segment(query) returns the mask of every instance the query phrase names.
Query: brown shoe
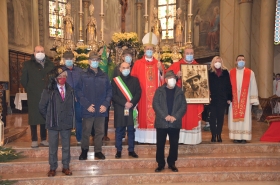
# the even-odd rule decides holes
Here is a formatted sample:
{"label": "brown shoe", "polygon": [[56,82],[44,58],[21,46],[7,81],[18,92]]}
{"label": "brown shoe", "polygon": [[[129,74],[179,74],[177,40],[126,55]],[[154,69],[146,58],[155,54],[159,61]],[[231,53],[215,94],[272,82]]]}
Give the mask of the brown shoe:
{"label": "brown shoe", "polygon": [[64,169],[63,167],[62,172],[66,175],[72,175],[72,171],[68,168],[69,169]]}
{"label": "brown shoe", "polygon": [[110,138],[108,136],[104,136],[103,139],[103,141],[110,141]]}
{"label": "brown shoe", "polygon": [[50,170],[47,175],[49,176],[47,177],[52,177],[56,175],[56,170]]}

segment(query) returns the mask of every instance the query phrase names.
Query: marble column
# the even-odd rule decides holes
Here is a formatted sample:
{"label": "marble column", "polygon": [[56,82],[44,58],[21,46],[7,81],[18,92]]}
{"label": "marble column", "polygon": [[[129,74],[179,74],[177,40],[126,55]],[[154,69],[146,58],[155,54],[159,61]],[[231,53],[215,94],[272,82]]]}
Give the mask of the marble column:
{"label": "marble column", "polygon": [[[0,38],[1,42],[0,47],[1,54],[0,59],[0,81],[9,81],[9,59],[8,54],[9,56],[8,41],[8,28],[7,5],[7,1],[2,1],[4,0],[0,1],[0,15],[1,19],[0,20]],[[7,102],[11,101],[9,100],[10,94],[9,96],[9,91],[6,91],[6,100]]]}
{"label": "marble column", "polygon": [[239,41],[238,50],[239,54],[243,54],[245,57],[246,63],[246,67],[251,67],[251,54],[250,56],[251,48],[250,36],[251,34],[251,22],[252,6],[253,0],[239,0],[239,26],[238,24]]}
{"label": "marble column", "polygon": [[83,29],[83,38],[85,45],[87,41],[86,40],[86,28],[89,15],[89,2],[87,1],[83,1],[83,13],[84,11],[83,18],[84,21],[83,26],[84,24]]}
{"label": "marble column", "polygon": [[33,37],[33,46],[36,46],[42,44],[40,43],[39,34],[39,19],[38,4],[38,0],[34,0],[32,1],[33,13],[33,34],[34,32]]}
{"label": "marble column", "polygon": [[235,13],[234,1],[230,0],[224,0],[220,1],[220,15],[223,19],[220,19],[220,54],[226,67],[229,69],[231,69],[235,67],[234,54],[234,24],[232,24],[234,21],[234,11]]}
{"label": "marble column", "polygon": [[138,40],[141,41],[142,39],[142,32],[143,30],[141,29],[143,24],[142,23],[142,3],[138,2],[136,3],[137,9],[137,30]]}
{"label": "marble column", "polygon": [[258,69],[259,74],[258,85],[259,96],[263,98],[267,98],[271,96],[273,91],[272,86],[272,79],[274,60],[274,28],[275,10],[276,6],[274,1],[261,0],[260,24],[260,41],[259,52],[260,50],[259,57]]}

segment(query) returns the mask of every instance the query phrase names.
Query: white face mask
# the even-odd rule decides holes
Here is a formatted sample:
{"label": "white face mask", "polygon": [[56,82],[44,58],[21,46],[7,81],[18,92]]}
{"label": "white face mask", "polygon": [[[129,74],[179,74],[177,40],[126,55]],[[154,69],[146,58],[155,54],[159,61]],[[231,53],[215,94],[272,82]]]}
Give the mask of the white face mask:
{"label": "white face mask", "polygon": [[220,62],[216,62],[215,64],[214,62],[214,67],[217,69],[221,68],[221,63]]}
{"label": "white face mask", "polygon": [[42,61],[45,57],[45,53],[36,53],[35,56],[36,59],[40,61]]}
{"label": "white face mask", "polygon": [[169,79],[168,79],[167,83],[169,87],[173,89],[175,87],[176,83],[176,79],[172,78],[171,78]]}

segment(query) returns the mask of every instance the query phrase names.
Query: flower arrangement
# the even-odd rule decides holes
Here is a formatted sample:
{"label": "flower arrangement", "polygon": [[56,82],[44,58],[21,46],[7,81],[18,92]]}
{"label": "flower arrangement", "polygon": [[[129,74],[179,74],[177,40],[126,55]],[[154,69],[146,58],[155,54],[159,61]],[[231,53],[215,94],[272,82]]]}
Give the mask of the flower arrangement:
{"label": "flower arrangement", "polygon": [[76,65],[81,68],[83,69],[88,68],[89,65],[88,60],[83,60],[81,61],[76,61],[75,64]]}
{"label": "flower arrangement", "polygon": [[142,45],[138,40],[138,38],[137,33],[133,32],[128,32],[124,33],[114,33],[112,37],[112,41],[109,43],[109,47],[114,53],[116,52],[115,49],[116,47],[120,47],[127,46],[129,48],[134,48],[138,51],[140,51],[142,46]]}
{"label": "flower arrangement", "polygon": [[75,51],[79,54],[85,53],[83,54],[85,54],[89,53],[90,49],[89,50],[89,46],[85,45],[83,46],[78,46]]}

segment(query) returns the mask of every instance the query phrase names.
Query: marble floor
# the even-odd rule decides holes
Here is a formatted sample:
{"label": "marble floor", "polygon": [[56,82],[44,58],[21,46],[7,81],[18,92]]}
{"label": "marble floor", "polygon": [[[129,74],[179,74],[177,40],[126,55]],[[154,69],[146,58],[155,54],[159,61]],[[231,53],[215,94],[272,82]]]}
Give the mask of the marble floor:
{"label": "marble floor", "polygon": [[[28,126],[29,128],[28,121],[28,114],[24,113],[19,113],[15,114],[12,114],[7,116],[7,127],[15,127]],[[269,125],[263,122],[257,122],[257,121],[253,119],[252,127],[252,139],[249,143],[261,143],[260,138],[267,129]],[[7,147],[30,147],[31,141],[31,137],[30,130],[28,127],[27,132],[27,133],[17,140],[10,143],[6,144]],[[108,136],[110,139],[110,141],[103,142],[105,146],[114,146],[115,142],[115,131],[113,123],[113,111],[110,111],[110,118],[108,132]],[[227,116],[225,115],[224,121],[225,120],[222,134],[223,144],[232,143],[232,142],[229,138],[228,126],[227,121]],[[211,133],[208,131],[202,131],[202,143],[206,143],[204,144],[210,143]],[[77,146],[76,138],[73,135],[71,138],[71,145],[73,146]],[[93,144],[93,140],[91,139],[90,138],[90,142],[91,146]],[[205,125],[203,121],[202,126]],[[39,126],[38,128],[38,134],[39,132]]]}

